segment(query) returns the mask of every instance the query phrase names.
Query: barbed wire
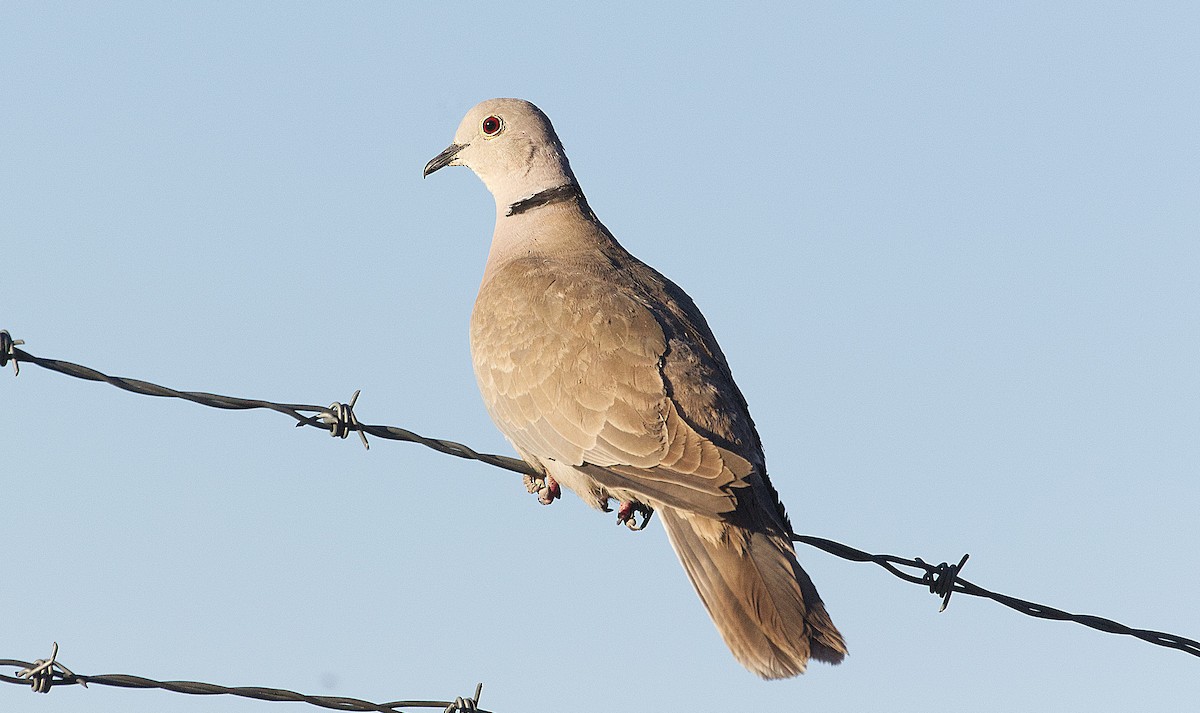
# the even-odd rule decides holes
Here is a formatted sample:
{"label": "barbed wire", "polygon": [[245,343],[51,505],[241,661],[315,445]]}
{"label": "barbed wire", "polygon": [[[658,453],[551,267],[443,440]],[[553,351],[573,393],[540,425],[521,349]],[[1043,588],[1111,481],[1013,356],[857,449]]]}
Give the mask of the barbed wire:
{"label": "barbed wire", "polygon": [[360,424],[354,413],[354,406],[360,392],[356,391],[349,403],[334,402],[328,407],[306,404],[282,403],[193,391],[181,391],[137,379],[107,375],[89,367],[61,360],[38,357],[15,346],[24,344],[24,340],[13,340],[8,330],[0,330],[0,369],[12,360],[15,374],[19,374],[19,363],[30,363],[52,371],[83,380],[102,382],[136,394],[185,400],[209,407],[230,410],[266,409],[287,415],[297,421],[296,426],[313,426],[329,432],[334,437],[346,438],[350,432],[358,431],[365,447],[370,448],[364,435],[368,434],[386,439],[416,443],[445,454],[477,461],[522,474],[537,475],[535,471],[522,460],[505,456],[478,452],[463,444],[447,440],[427,438],[406,429],[390,426]]}
{"label": "barbed wire", "polygon": [[[1092,615],[1074,614],[1052,607],[993,592],[964,579],[958,575],[969,557],[965,553],[957,565],[942,562],[938,565],[931,565],[919,558],[909,559],[888,555],[870,554],[844,544],[818,537],[794,534],[791,540],[812,546],[844,559],[860,562],[872,562],[882,567],[900,579],[916,584],[929,586],[930,592],[942,598],[941,612],[945,610],[953,593],[958,592],[968,595],[990,599],[1019,612],[1033,617],[1052,620],[1071,621],[1102,632],[1131,636],[1152,644],[1179,650],[1200,658],[1200,642],[1174,634],[1130,627],[1112,620]],[[923,574],[918,576],[902,571],[897,567],[907,567],[921,570]]]}
{"label": "barbed wire", "polygon": [[478,706],[483,684],[477,683],[473,697],[458,697],[452,701],[410,700],[376,703],[350,697],[314,696],[283,689],[260,687],[229,687],[216,684],[191,681],[158,681],[144,677],[125,674],[77,675],[57,661],[58,644],[54,641],[50,658],[29,662],[12,659],[0,659],[0,667],[12,667],[21,669],[14,675],[0,674],[0,681],[13,684],[28,685],[36,692],[47,693],[55,686],[78,685],[86,688],[88,684],[135,689],[158,689],[179,693],[197,695],[228,695],[260,700],[300,702],[324,708],[343,711],[390,713],[402,713],[407,709],[428,708],[439,709],[446,713],[492,713]]}
{"label": "barbed wire", "polygon": [[[335,437],[346,438],[350,432],[358,432],[368,447],[364,433],[387,439],[416,443],[449,455],[478,461],[507,470],[528,475],[538,475],[527,463],[515,458],[478,452],[463,444],[448,440],[427,438],[403,428],[361,424],[353,412],[360,391],[355,392],[349,403],[334,402],[329,407],[301,404],[287,404],[219,395],[203,392],[179,391],[140,380],[106,375],[91,368],[59,360],[37,357],[17,347],[25,342],[12,339],[8,331],[0,330],[0,369],[12,360],[17,374],[17,363],[25,362],[80,379],[104,382],[133,393],[183,399],[206,406],[225,409],[269,409],[289,416],[297,421],[296,426],[314,426],[328,431]],[[959,575],[969,556],[964,554],[957,565],[948,564],[930,565],[920,558],[907,559],[891,555],[872,554],[825,538],[793,534],[792,541],[812,546],[849,561],[875,563],[902,580],[924,586],[942,599],[941,611],[945,611],[953,592],[990,599],[1021,613],[1043,619],[1071,621],[1102,632],[1131,636],[1155,645],[1176,649],[1200,658],[1200,642],[1173,634],[1130,627],[1102,617],[1072,613],[991,591],[966,580]],[[920,574],[905,572],[900,567],[918,570]]]}

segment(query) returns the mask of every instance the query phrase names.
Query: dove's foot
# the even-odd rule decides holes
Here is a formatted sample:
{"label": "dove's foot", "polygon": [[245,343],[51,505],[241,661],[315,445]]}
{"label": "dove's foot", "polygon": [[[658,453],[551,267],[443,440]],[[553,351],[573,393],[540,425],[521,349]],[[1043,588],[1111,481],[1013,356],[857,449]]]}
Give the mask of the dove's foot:
{"label": "dove's foot", "polygon": [[[623,524],[633,531],[639,531],[645,528],[649,522],[653,514],[653,509],[647,505],[638,502],[626,501],[622,501],[617,512],[617,520],[618,524]],[[641,519],[639,524],[637,516],[640,512]]]}
{"label": "dove's foot", "polygon": [[539,502],[545,505],[551,504],[556,499],[561,498],[561,487],[553,477],[547,474],[542,476],[525,475],[523,479],[528,492],[532,494],[537,494]]}

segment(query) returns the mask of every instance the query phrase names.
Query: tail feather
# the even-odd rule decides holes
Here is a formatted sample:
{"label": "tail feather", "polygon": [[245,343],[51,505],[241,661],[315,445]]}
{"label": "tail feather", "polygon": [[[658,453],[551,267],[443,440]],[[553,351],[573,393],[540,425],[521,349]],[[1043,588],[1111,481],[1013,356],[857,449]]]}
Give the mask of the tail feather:
{"label": "tail feather", "polygon": [[847,651],[842,637],[830,619],[810,578],[799,565],[791,541],[781,534],[756,531],[714,519],[685,514],[669,507],[658,510],[676,553],[715,624],[734,656],[748,669],[766,679],[790,678],[805,671],[809,657],[832,664],[840,663]]}

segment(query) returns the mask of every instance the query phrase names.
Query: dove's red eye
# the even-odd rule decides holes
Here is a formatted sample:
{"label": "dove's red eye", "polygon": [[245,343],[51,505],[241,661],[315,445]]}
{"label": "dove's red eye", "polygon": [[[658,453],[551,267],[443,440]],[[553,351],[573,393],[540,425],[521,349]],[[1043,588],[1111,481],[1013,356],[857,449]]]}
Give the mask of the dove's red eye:
{"label": "dove's red eye", "polygon": [[495,136],[499,134],[503,127],[503,124],[499,117],[493,116],[489,116],[483,120],[481,127],[483,132],[487,136]]}

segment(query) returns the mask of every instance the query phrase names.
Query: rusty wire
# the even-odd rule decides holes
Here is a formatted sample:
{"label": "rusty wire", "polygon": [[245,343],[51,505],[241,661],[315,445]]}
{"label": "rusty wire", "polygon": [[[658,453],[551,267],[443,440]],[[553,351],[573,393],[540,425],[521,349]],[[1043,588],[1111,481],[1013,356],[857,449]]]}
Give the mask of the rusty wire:
{"label": "rusty wire", "polygon": [[[154,396],[179,398],[215,408],[230,409],[269,409],[289,416],[297,421],[296,426],[315,426],[345,439],[351,431],[358,431],[366,447],[365,433],[387,439],[417,443],[449,455],[475,460],[524,475],[538,475],[527,463],[515,458],[478,452],[463,444],[447,440],[426,438],[403,428],[360,424],[353,411],[359,392],[355,392],[348,405],[336,401],[328,407],[300,404],[286,404],[197,392],[179,391],[140,380],[109,376],[90,368],[64,361],[37,357],[15,346],[24,342],[13,340],[7,331],[0,331],[0,368],[9,361],[30,363],[76,378],[107,383],[130,392]],[[969,555],[964,555],[957,565],[947,564],[931,565],[919,558],[909,559],[888,555],[873,554],[824,538],[793,534],[792,541],[812,546],[849,561],[875,563],[902,580],[930,588],[930,592],[941,598],[944,612],[952,593],[988,598],[1026,615],[1045,619],[1071,621],[1103,632],[1131,636],[1155,645],[1173,648],[1200,658],[1200,642],[1174,634],[1135,628],[1098,616],[1077,614],[990,591],[961,578],[959,574]],[[918,570],[920,574],[907,573],[901,567]]]}

